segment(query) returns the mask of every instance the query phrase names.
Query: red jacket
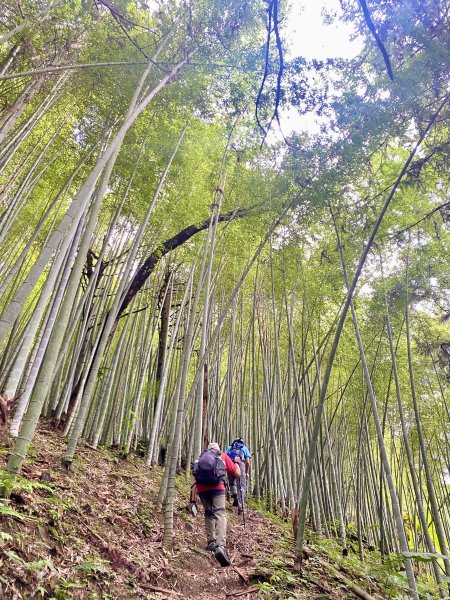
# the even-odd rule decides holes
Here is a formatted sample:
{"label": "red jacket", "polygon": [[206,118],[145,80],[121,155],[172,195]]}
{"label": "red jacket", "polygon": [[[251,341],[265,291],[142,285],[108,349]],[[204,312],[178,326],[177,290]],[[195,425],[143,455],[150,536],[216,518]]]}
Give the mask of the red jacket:
{"label": "red jacket", "polygon": [[[233,462],[228,455],[222,452],[221,454],[221,458],[225,465],[228,475],[235,475],[239,469],[239,465]],[[213,486],[209,485],[196,484],[197,493],[199,493],[216,490],[225,491],[225,483],[221,482]]]}

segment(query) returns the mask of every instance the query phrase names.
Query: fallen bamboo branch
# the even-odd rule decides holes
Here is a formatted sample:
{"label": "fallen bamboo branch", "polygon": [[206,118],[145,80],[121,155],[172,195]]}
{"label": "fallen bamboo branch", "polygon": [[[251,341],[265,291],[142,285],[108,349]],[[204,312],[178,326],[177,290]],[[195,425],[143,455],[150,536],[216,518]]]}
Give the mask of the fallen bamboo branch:
{"label": "fallen bamboo branch", "polygon": [[259,591],[258,587],[253,586],[253,587],[243,590],[239,592],[234,592],[226,593],[226,597],[237,597],[246,595],[251,593],[255,593]]}
{"label": "fallen bamboo branch", "polygon": [[243,582],[247,584],[248,582],[248,581],[247,577],[243,574],[241,570],[236,567],[235,565],[231,564],[231,566],[233,569],[238,575],[241,578]]}
{"label": "fallen bamboo branch", "polygon": [[322,582],[309,574],[305,574],[304,576],[322,592],[323,592],[327,594],[331,594],[333,592],[332,591],[328,585],[325,585],[325,582]]}
{"label": "fallen bamboo branch", "polygon": [[202,556],[209,558],[210,554],[212,556],[213,554],[209,551],[204,550],[194,546],[192,547],[192,551]]}
{"label": "fallen bamboo branch", "polygon": [[[354,594],[363,600],[379,600],[380,596],[373,596],[344,575],[329,563],[321,558],[317,553],[307,546],[303,546],[303,551],[307,554],[308,558],[314,557],[315,560],[325,569],[329,571],[331,575],[348,587]],[[308,575],[308,579],[318,587],[321,588],[323,584]]]}
{"label": "fallen bamboo branch", "polygon": [[139,587],[156,592],[157,592],[170,595],[174,595],[178,597],[182,597],[182,594],[179,593],[173,590],[163,588],[149,584],[139,583]]}
{"label": "fallen bamboo branch", "polygon": [[349,579],[343,575],[336,569],[330,565],[326,565],[328,569],[334,577],[340,581],[345,585],[357,596],[363,600],[376,600],[376,597],[371,595],[360,587],[350,579]]}

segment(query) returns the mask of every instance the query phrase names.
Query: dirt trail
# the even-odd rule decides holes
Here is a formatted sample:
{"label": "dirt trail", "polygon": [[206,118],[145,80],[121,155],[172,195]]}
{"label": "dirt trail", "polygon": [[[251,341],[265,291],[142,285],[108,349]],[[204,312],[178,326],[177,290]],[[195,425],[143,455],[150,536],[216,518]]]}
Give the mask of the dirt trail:
{"label": "dirt trail", "polygon": [[[247,510],[245,527],[241,517],[233,516],[228,525],[228,552],[232,562],[232,566],[228,568],[223,568],[218,564],[213,555],[196,547],[185,555],[181,563],[182,581],[178,580],[175,589],[182,593],[183,598],[204,600],[240,597],[250,599],[262,597],[255,592],[241,595],[244,590],[250,590],[255,587],[252,581],[259,561],[266,556],[269,549],[269,556],[273,554],[267,546],[267,540],[276,540],[275,531],[270,531],[270,524],[264,516],[254,511]],[[204,546],[203,518],[200,514],[196,519],[198,523],[194,532],[192,542]]]}
{"label": "dirt trail", "polygon": [[[142,458],[133,455],[126,460],[112,452],[81,446],[77,458],[69,472],[61,468],[60,461],[64,448],[63,440],[48,427],[43,425],[34,444],[34,453],[26,464],[21,488],[12,495],[11,502],[0,510],[0,599],[15,600],[32,598],[102,600],[183,598],[189,600],[280,598],[312,599],[355,598],[354,594],[332,579],[320,563],[312,560],[306,567],[302,578],[292,572],[294,540],[289,525],[255,510],[246,510],[246,525],[229,507],[228,552],[232,560],[232,567],[222,569],[211,553],[207,553],[202,514],[195,517],[187,511],[189,482],[179,478],[174,522],[175,540],[170,552],[162,548],[162,516],[155,507],[161,469],[147,469]],[[270,578],[278,573],[288,578],[287,584]],[[276,586],[285,588],[274,596],[271,591]]]}

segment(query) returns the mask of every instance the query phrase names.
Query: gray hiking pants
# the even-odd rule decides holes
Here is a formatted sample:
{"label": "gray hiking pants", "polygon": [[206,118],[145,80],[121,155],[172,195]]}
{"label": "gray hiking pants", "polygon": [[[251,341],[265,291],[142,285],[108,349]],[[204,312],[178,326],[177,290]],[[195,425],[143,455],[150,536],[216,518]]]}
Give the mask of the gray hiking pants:
{"label": "gray hiking pants", "polygon": [[202,492],[199,495],[205,511],[205,526],[208,546],[212,542],[219,546],[226,546],[226,529],[227,525],[226,508],[226,498],[225,491]]}
{"label": "gray hiking pants", "polygon": [[[237,495],[238,499],[238,503],[239,508],[243,508],[243,505],[245,505],[247,493],[247,479],[246,475],[244,471],[244,467],[243,465],[240,478],[236,478],[232,476],[229,476],[230,492],[233,495]],[[237,487],[239,485],[240,493],[239,495]]]}

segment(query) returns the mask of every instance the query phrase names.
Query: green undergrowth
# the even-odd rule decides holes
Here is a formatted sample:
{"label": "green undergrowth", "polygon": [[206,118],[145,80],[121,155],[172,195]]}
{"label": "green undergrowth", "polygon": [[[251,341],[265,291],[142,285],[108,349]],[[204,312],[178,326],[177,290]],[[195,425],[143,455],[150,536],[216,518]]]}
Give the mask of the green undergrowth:
{"label": "green undergrowth", "polygon": [[[160,468],[149,469],[142,458],[132,454],[125,459],[117,452],[80,446],[78,457],[68,472],[61,468],[60,459],[64,446],[57,434],[46,432],[39,440],[22,477],[14,477],[0,469],[0,485],[7,490],[9,498],[0,502],[0,598],[22,598],[110,600],[141,597],[154,599],[160,597],[145,591],[150,584],[169,589],[185,577],[186,566],[193,558],[200,561],[205,572],[211,571],[210,557],[193,553],[193,547],[202,548],[204,534],[202,517],[195,519],[187,509],[192,481],[191,474],[182,473],[176,478],[175,515],[174,523],[175,539],[173,551],[167,552],[162,548],[163,518],[157,507],[157,498],[162,472]],[[240,561],[240,550],[254,555],[253,563],[242,562],[250,585],[257,589],[260,598],[275,600],[303,600],[315,598],[354,598],[343,579],[336,578],[333,569],[378,599],[400,599],[405,597],[406,581],[401,571],[403,561],[401,556],[381,557],[378,551],[364,547],[363,561],[349,543],[349,556],[342,556],[342,549],[336,539],[323,539],[308,529],[305,537],[310,556],[299,573],[294,567],[295,545],[291,520],[283,518],[267,509],[267,505],[250,499],[248,509],[250,525],[243,529],[242,521],[229,509],[230,524],[236,533],[229,536],[232,550]],[[430,573],[430,562],[415,561],[421,600],[439,597]],[[242,548],[238,537],[245,534]]]}
{"label": "green undergrowth", "polygon": [[[311,539],[310,547],[324,557],[339,570],[344,573],[368,582],[377,583],[383,591],[383,597],[397,599],[409,597],[407,593],[408,588],[406,576],[404,572],[404,556],[394,553],[387,555],[382,555],[379,551],[372,548],[363,547],[363,560],[361,560],[351,542],[348,546],[350,550],[348,556],[342,556],[342,546],[334,539],[320,539],[314,534],[310,532]],[[430,572],[430,568],[425,565],[424,561],[418,560],[414,564],[418,590],[420,599],[427,600],[439,597],[438,589]]]}
{"label": "green undergrowth", "polygon": [[[348,579],[372,593],[375,598],[398,600],[409,599],[407,581],[404,571],[404,556],[397,554],[383,555],[372,548],[363,547],[363,561],[352,544],[348,544],[349,554],[343,557],[342,548],[337,539],[322,538],[308,528],[305,531],[305,543],[309,551],[309,558],[303,562],[302,572],[298,572],[294,567],[295,540],[293,539],[292,522],[267,509],[264,503],[249,499],[249,505],[277,525],[281,533],[275,542],[276,555],[266,558],[260,563],[255,578],[258,583],[260,594],[265,598],[284,600],[295,600],[309,597],[307,593],[295,591],[301,588],[306,588],[318,578],[324,578],[322,570],[323,564],[331,566]],[[420,600],[431,600],[439,597],[439,592],[430,570],[430,558],[418,552],[414,562]]]}
{"label": "green undergrowth", "polygon": [[0,484],[5,496],[0,501],[0,598],[7,600],[24,598],[110,600],[124,598],[144,597],[141,587],[156,579],[162,552],[158,549],[161,525],[155,512],[154,505],[162,470],[146,468],[142,459],[133,455],[124,461],[117,452],[80,445],[79,454],[69,472],[62,468],[60,460],[64,450],[64,442],[57,433],[51,431],[39,436],[24,466],[24,476],[14,477],[0,467]]}

